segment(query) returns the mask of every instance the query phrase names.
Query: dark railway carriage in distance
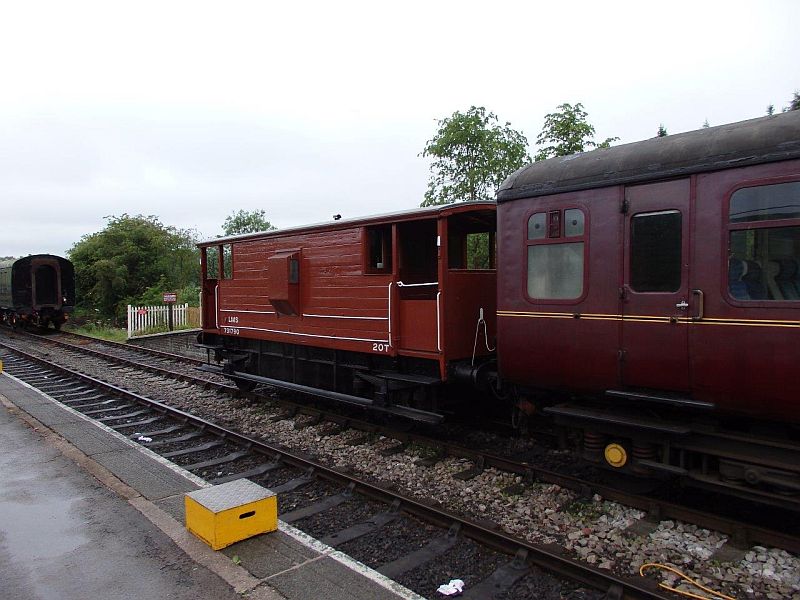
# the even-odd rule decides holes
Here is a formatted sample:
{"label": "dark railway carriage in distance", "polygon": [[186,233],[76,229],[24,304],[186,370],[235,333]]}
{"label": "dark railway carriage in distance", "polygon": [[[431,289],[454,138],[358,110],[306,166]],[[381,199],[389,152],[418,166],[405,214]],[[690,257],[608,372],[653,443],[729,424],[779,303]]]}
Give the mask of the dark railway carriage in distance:
{"label": "dark railway carriage in distance", "polygon": [[543,409],[562,424],[581,434],[584,455],[610,468],[648,474],[682,475],[696,485],[724,486],[734,493],[780,504],[781,494],[800,494],[800,110],[783,114],[534,163],[510,176],[498,192],[498,361],[500,378],[519,392],[519,407],[533,412],[536,389],[562,392],[563,402]]}
{"label": "dark railway carriage in distance", "polygon": [[68,259],[52,255],[43,254],[30,256],[0,263],[0,319],[10,325],[32,325],[46,327],[51,323],[58,330],[67,319],[69,313],[73,310],[75,298],[75,285],[73,265]]}
{"label": "dark railway carriage in distance", "polygon": [[241,388],[266,383],[423,420],[438,421],[437,404],[444,398],[442,382],[477,379],[489,356],[495,333],[495,202],[475,202],[309,226],[212,240],[200,244],[203,278],[203,330],[200,342],[212,352],[218,364],[205,367],[228,374]]}

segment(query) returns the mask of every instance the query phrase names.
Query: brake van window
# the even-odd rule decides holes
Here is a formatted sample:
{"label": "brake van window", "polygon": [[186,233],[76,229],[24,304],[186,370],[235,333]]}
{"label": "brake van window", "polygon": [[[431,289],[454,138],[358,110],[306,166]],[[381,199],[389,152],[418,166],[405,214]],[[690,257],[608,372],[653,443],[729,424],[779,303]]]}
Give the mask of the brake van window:
{"label": "brake van window", "polygon": [[222,246],[223,258],[223,279],[231,279],[233,275],[233,249],[231,244],[225,244]]}
{"label": "brake van window", "polygon": [[206,279],[219,279],[219,250],[218,246],[211,246],[204,249],[206,257]]}

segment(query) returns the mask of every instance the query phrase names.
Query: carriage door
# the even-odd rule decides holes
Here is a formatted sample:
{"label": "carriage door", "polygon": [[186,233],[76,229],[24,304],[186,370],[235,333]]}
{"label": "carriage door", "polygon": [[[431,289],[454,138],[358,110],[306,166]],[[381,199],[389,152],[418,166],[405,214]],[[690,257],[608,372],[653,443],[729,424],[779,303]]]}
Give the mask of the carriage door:
{"label": "carriage door", "polygon": [[688,323],[690,316],[689,272],[690,184],[688,179],[646,185],[628,187],[625,192],[624,273],[622,296],[622,350],[620,354],[622,384],[627,387],[680,391],[689,390]]}
{"label": "carriage door", "polygon": [[37,264],[34,262],[32,269],[34,270],[33,285],[33,293],[32,306],[37,307],[52,306],[57,308],[61,306],[59,278],[56,268],[50,264]]}
{"label": "carriage door", "polygon": [[428,352],[437,352],[439,348],[439,320],[438,239],[437,222],[434,218],[427,220],[402,223],[397,226],[399,251],[398,290],[399,349],[406,350]]}
{"label": "carriage door", "polygon": [[210,246],[203,249],[201,256],[201,265],[203,274],[202,305],[202,327],[206,329],[218,328],[218,287],[220,275],[220,257],[219,246]]}

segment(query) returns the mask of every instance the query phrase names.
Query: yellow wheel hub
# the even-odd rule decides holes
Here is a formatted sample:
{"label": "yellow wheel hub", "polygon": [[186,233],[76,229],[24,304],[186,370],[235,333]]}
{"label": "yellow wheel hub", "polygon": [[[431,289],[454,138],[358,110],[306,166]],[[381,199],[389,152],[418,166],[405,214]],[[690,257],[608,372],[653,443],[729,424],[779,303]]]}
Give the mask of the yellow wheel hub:
{"label": "yellow wheel hub", "polygon": [[607,463],[611,466],[617,468],[623,467],[627,462],[627,452],[620,444],[614,443],[606,445],[604,452],[604,456]]}

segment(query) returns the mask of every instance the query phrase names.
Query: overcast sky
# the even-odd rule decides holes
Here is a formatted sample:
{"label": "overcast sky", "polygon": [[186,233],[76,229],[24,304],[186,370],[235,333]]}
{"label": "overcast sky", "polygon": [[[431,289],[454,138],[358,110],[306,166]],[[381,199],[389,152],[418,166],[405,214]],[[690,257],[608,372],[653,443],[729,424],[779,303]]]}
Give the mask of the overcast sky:
{"label": "overcast sky", "polygon": [[108,215],[157,215],[165,225],[197,229],[204,238],[217,235],[226,216],[236,209],[264,209],[273,225],[284,227],[328,220],[335,212],[350,217],[418,206],[426,187],[429,163],[419,155],[441,117],[482,104],[535,142],[545,115],[564,102],[582,102],[599,139],[619,135],[621,144],[655,136],[660,122],[672,133],[765,115],[769,103],[781,110],[800,86],[800,1],[554,2],[452,1],[356,2],[126,2],[98,2],[8,2],[0,10],[0,256],[47,252],[63,254],[83,235],[103,229]]}

